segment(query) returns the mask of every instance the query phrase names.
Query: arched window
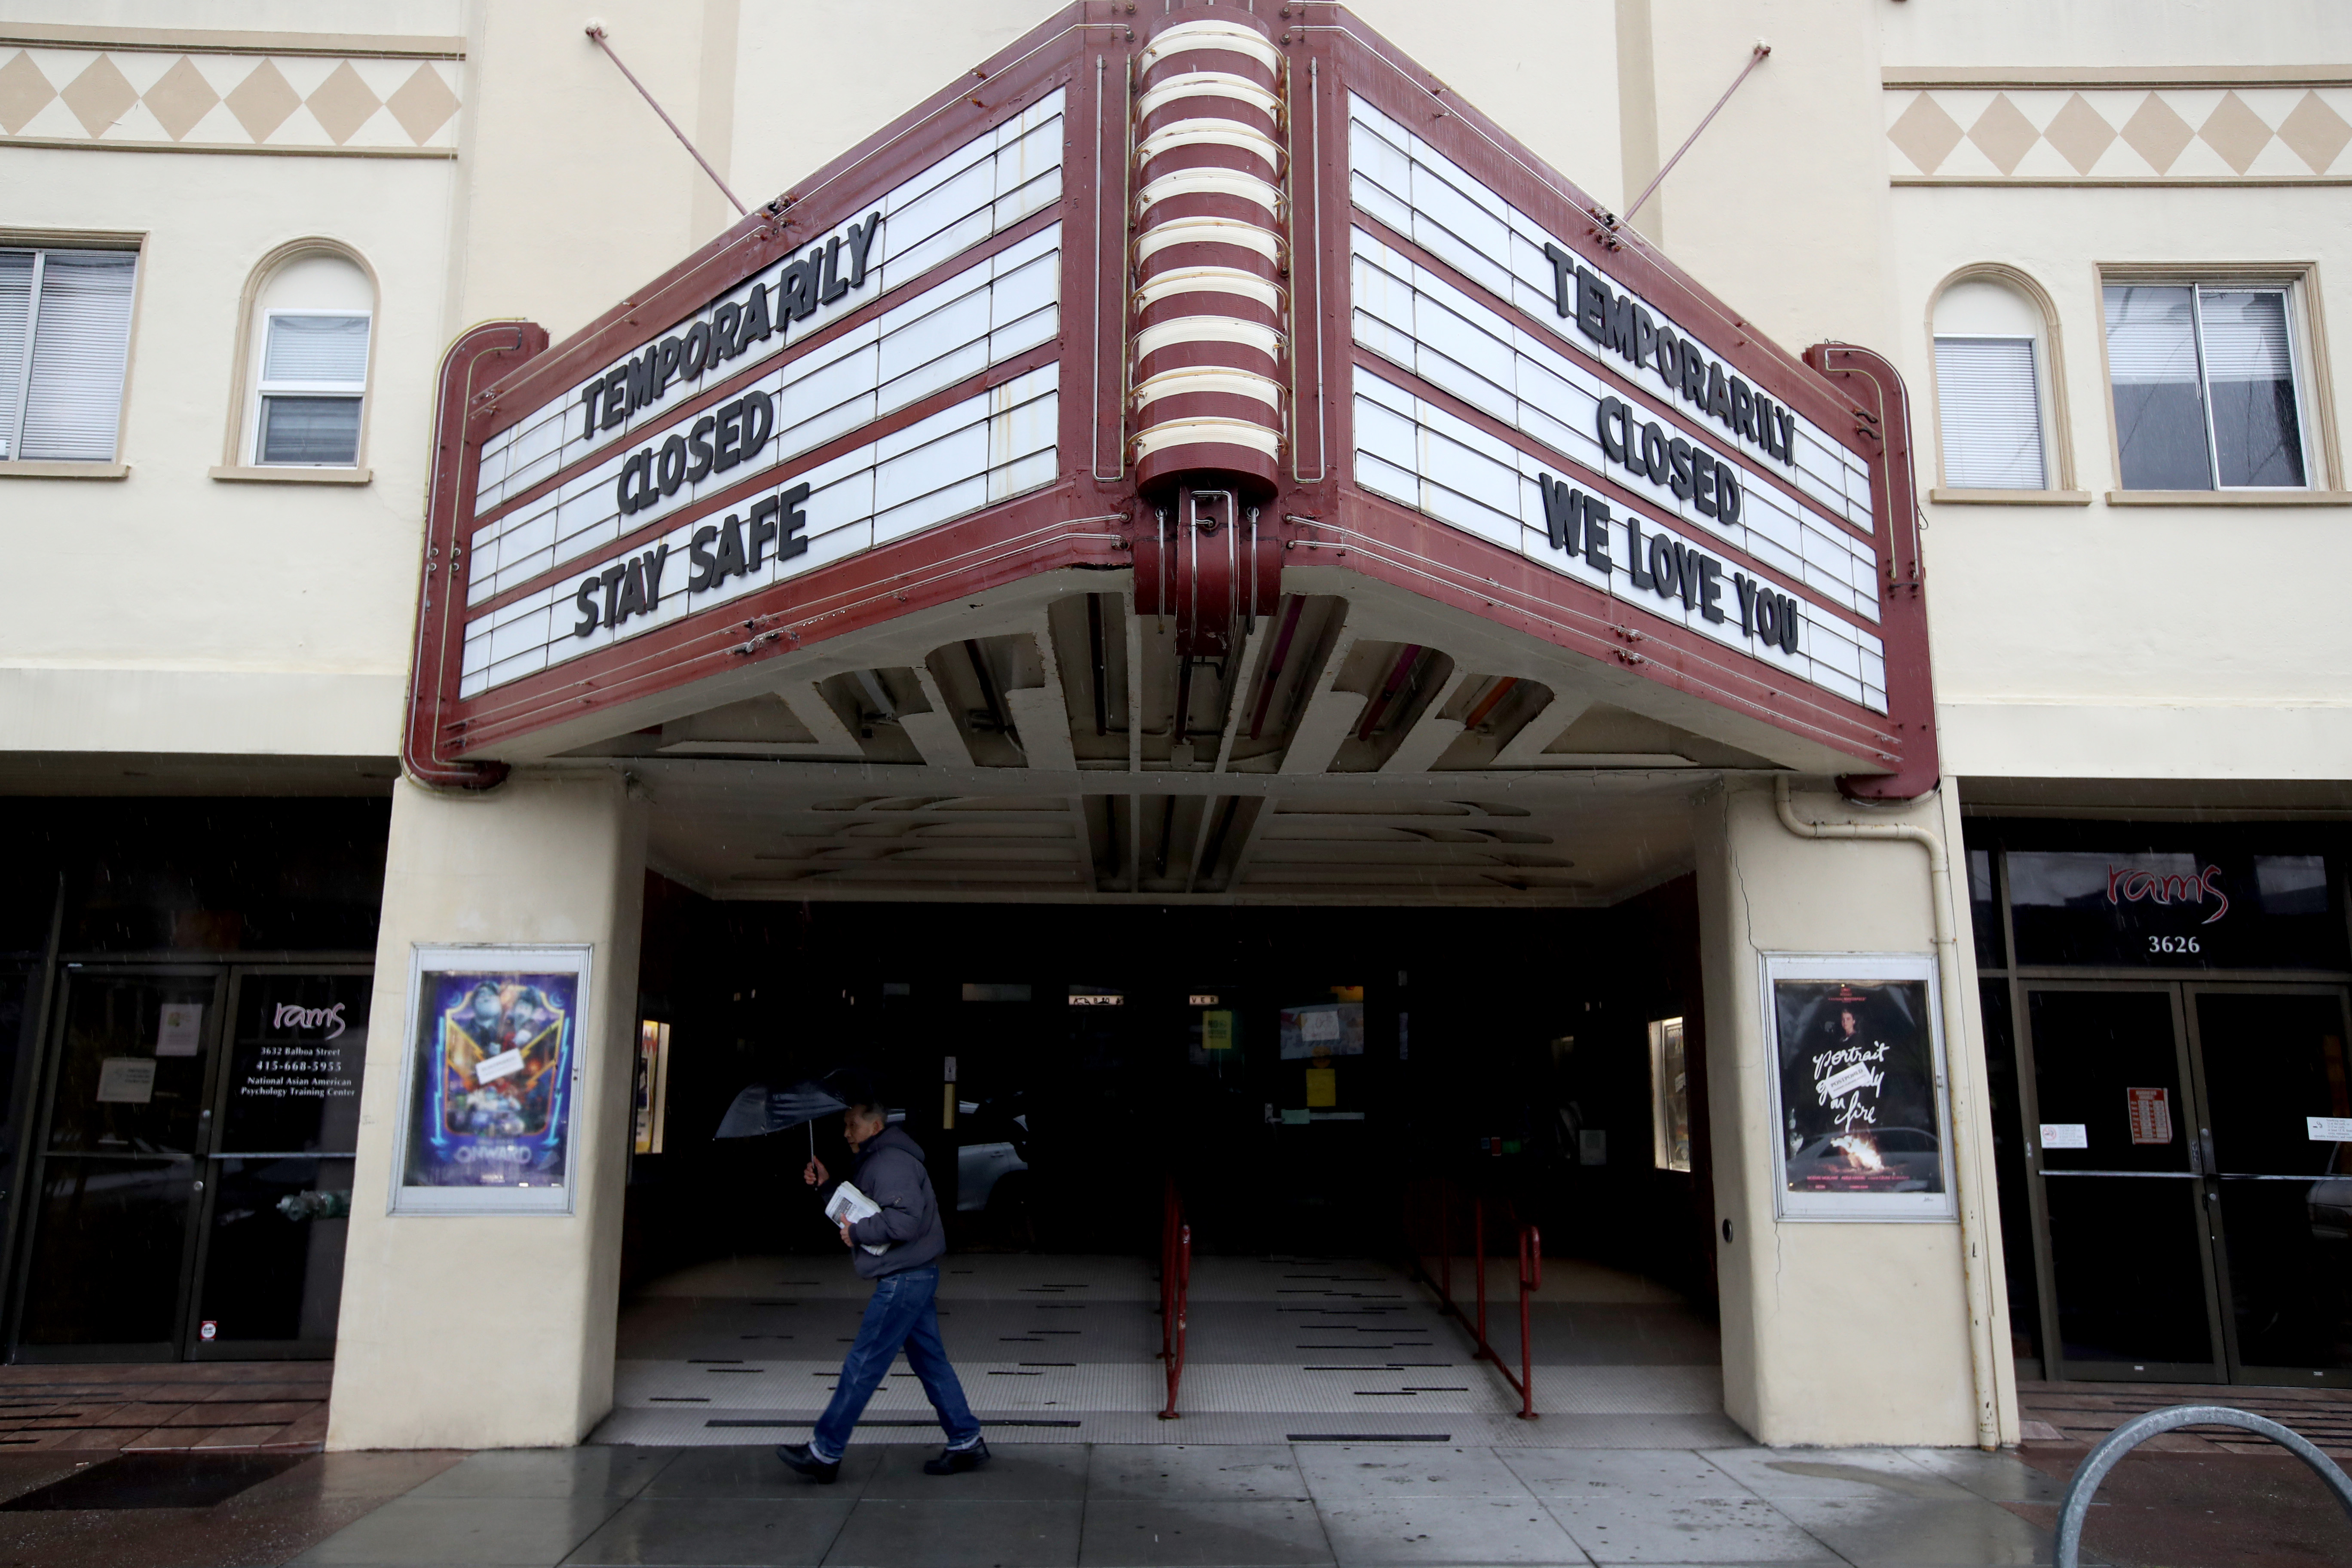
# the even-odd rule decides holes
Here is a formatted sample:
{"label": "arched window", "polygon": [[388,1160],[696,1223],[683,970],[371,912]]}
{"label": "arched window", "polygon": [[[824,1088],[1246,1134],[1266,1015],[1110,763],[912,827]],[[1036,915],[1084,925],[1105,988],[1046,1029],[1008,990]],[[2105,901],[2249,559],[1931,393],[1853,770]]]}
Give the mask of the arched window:
{"label": "arched window", "polygon": [[239,438],[234,462],[254,468],[357,469],[362,449],[376,289],[370,275],[352,257],[308,241],[266,261],[248,300]]}
{"label": "arched window", "polygon": [[2050,491],[2071,488],[2071,475],[2053,405],[2058,394],[2055,332],[2041,289],[2006,268],[1967,271],[1946,282],[1932,307],[1932,331],[1943,487],[1954,491]]}

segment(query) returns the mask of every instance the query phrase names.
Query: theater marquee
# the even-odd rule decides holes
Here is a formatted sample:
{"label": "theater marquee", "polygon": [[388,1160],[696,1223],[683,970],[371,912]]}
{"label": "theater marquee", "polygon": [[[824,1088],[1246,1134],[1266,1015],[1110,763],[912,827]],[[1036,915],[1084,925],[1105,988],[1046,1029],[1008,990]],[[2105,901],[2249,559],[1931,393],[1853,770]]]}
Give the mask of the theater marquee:
{"label": "theater marquee", "polygon": [[527,322],[474,328],[445,361],[405,762],[421,781],[463,786],[669,710],[698,683],[1045,574],[1091,569],[1127,587],[1138,614],[1176,616],[1186,657],[1227,657],[1308,568],[1353,574],[1793,738],[1861,795],[1916,795],[1937,775],[1906,405],[1892,369],[1867,350],[1826,346],[1792,357],[1339,6],[1181,6],[1152,17],[1093,2],[1075,6],[761,208],[561,345]]}

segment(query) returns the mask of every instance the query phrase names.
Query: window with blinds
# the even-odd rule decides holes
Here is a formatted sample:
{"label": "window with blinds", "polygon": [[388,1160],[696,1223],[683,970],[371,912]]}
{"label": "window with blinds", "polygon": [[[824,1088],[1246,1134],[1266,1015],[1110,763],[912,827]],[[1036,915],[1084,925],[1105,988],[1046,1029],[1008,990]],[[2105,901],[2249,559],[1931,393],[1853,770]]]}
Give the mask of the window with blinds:
{"label": "window with blinds", "polygon": [[372,318],[364,313],[274,310],[266,315],[254,440],[256,465],[350,467],[357,465]]}
{"label": "window with blinds", "polygon": [[2305,488],[2307,483],[2286,289],[2137,284],[2109,286],[2103,291],[2109,368],[2124,488],[2131,489],[2210,489],[2241,488]]}
{"label": "window with blinds", "polygon": [[113,462],[116,457],[137,257],[132,251],[0,248],[0,461]]}
{"label": "window with blinds", "polygon": [[1945,484],[1958,489],[2042,489],[2047,488],[2043,432],[2033,338],[1939,335],[1934,341]]}

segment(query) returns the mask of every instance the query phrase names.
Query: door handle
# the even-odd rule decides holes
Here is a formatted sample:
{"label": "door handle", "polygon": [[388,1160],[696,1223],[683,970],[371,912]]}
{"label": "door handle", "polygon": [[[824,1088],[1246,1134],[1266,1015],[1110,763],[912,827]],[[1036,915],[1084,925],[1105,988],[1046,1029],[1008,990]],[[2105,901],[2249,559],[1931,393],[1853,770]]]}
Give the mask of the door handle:
{"label": "door handle", "polygon": [[2219,1174],[2219,1163],[2215,1152],[2211,1131],[2208,1129],[2200,1128],[2196,1142],[2201,1151],[2204,1167],[2207,1172]]}

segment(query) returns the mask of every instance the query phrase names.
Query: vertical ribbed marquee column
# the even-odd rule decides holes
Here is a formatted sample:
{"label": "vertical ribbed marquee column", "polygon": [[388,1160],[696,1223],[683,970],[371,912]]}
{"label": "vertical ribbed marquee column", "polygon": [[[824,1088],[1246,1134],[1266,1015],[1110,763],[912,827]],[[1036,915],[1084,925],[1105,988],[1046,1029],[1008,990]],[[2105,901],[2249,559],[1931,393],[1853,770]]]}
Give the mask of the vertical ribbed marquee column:
{"label": "vertical ribbed marquee column", "polygon": [[1226,484],[1254,500],[1275,491],[1285,434],[1283,280],[1286,268],[1282,179],[1283,60],[1265,31],[1248,13],[1220,6],[1210,12],[1178,10],[1149,37],[1138,61],[1132,390],[1138,429],[1133,447],[1138,482],[1148,493]]}

